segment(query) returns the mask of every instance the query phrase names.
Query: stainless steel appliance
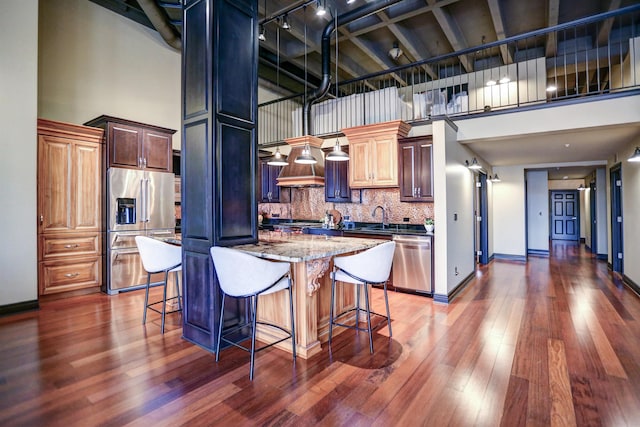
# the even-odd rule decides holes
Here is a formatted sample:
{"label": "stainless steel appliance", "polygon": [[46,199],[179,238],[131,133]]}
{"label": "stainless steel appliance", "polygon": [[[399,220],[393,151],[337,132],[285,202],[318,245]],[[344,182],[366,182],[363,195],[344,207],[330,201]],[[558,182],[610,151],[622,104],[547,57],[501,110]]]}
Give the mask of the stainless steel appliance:
{"label": "stainless steel appliance", "polygon": [[433,295],[432,256],[432,236],[410,235],[394,235],[393,239],[396,243],[396,249],[394,254],[393,269],[393,286],[397,288],[405,289],[414,291],[418,293]]}
{"label": "stainless steel appliance", "polygon": [[[110,294],[141,288],[146,284],[146,273],[141,263],[140,258],[135,242],[135,237],[139,235],[170,237],[175,236],[174,181],[174,174],[170,173],[110,167],[108,171],[107,182],[107,263],[106,291]],[[162,277],[152,277],[152,281],[161,282]]]}

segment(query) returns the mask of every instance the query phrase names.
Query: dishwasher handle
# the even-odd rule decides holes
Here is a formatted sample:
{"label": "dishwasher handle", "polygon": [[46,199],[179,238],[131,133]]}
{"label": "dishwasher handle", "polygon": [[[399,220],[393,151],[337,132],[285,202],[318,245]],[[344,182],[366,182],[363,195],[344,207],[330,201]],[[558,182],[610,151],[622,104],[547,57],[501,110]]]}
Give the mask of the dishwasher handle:
{"label": "dishwasher handle", "polygon": [[394,235],[393,240],[398,244],[405,245],[410,244],[408,245],[427,246],[431,246],[431,237],[415,236],[404,236]]}

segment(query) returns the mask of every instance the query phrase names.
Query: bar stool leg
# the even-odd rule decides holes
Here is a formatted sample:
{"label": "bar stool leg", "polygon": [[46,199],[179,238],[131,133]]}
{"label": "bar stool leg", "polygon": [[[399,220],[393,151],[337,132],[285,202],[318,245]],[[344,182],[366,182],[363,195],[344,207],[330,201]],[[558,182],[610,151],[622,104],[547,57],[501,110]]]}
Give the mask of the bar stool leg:
{"label": "bar stool leg", "polygon": [[253,296],[252,319],[252,333],[251,344],[250,367],[250,380],[253,380],[254,369],[255,351],[256,328],[257,324],[257,311],[258,295]]}
{"label": "bar stool leg", "polygon": [[177,297],[178,305],[179,310],[182,310],[181,294],[180,290],[179,277],[179,272],[177,271],[174,272],[175,276],[175,280],[176,292]]}
{"label": "bar stool leg", "polygon": [[365,295],[365,299],[367,318],[367,326],[369,338],[369,343],[370,351],[371,355],[373,352],[372,335],[371,320],[371,316],[368,291],[367,287],[369,285],[365,283],[361,286],[363,286],[363,290]]}
{"label": "bar stool leg", "polygon": [[387,316],[387,320],[389,332],[389,337],[392,337],[392,330],[390,320],[390,313],[388,300],[387,289],[387,283],[385,280],[384,287],[384,293],[386,309]]}
{"label": "bar stool leg", "polygon": [[150,273],[148,273],[147,276],[147,281],[145,291],[145,300],[144,304],[143,321],[143,326],[146,322],[146,317],[148,306],[149,291],[150,283]]}
{"label": "bar stool leg", "polygon": [[217,338],[216,351],[215,350],[216,356],[215,361],[218,362],[219,360],[220,348],[222,331],[223,329],[224,314],[225,300],[225,295],[226,294],[222,293],[222,297],[221,310],[220,319]]}
{"label": "bar stool leg", "polygon": [[295,363],[296,355],[296,337],[295,332],[294,315],[293,300],[293,296],[291,279],[289,276],[288,280],[289,284],[290,311],[291,326],[292,346],[293,359]]}
{"label": "bar stool leg", "polygon": [[334,272],[332,278],[331,294],[330,309],[330,318],[329,333],[328,342],[329,346],[331,346],[332,336],[332,332],[334,321],[334,310],[335,288],[335,282],[336,284],[335,275],[336,271],[334,268]]}
{"label": "bar stool leg", "polygon": [[161,333],[163,334],[164,332],[165,321],[166,307],[167,286],[168,276],[168,271],[169,270],[165,271],[164,279],[164,283],[162,307]]}

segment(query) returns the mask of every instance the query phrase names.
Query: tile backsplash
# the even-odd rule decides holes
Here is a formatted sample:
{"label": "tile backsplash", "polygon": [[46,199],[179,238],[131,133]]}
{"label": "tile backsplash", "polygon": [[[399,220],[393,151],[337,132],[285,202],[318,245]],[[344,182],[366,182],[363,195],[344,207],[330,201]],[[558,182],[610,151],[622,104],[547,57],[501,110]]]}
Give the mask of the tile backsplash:
{"label": "tile backsplash", "polygon": [[327,210],[336,209],[344,216],[348,215],[352,221],[361,222],[381,222],[381,213],[377,212],[376,217],[371,216],[373,210],[377,205],[384,206],[388,223],[403,223],[403,218],[409,218],[409,224],[421,224],[425,217],[433,217],[433,203],[412,203],[400,202],[399,188],[352,190],[352,203],[329,203],[324,201],[324,187],[316,188],[291,188],[291,203],[264,203],[258,205],[258,211],[268,218],[273,218],[275,213],[279,218],[289,218],[299,220],[321,220]]}

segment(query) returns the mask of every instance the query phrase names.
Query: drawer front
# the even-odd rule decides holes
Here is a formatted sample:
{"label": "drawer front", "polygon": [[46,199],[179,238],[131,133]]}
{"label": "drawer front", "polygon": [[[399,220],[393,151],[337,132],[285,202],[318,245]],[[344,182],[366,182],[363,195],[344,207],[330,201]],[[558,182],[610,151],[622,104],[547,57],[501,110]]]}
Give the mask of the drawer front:
{"label": "drawer front", "polygon": [[97,256],[101,254],[100,234],[95,233],[79,236],[42,236],[42,260],[68,256]]}
{"label": "drawer front", "polygon": [[79,289],[93,287],[99,287],[101,283],[101,257],[94,257],[79,260],[67,261],[50,261],[42,262],[40,266],[41,271],[40,278],[40,290],[42,295]]}

